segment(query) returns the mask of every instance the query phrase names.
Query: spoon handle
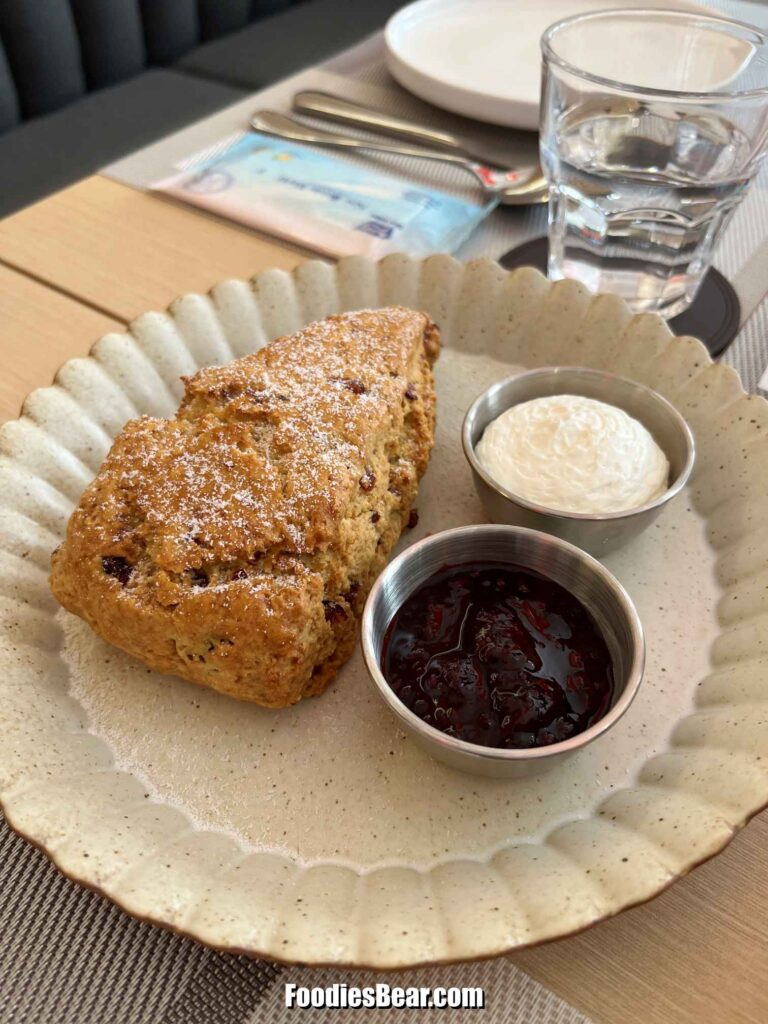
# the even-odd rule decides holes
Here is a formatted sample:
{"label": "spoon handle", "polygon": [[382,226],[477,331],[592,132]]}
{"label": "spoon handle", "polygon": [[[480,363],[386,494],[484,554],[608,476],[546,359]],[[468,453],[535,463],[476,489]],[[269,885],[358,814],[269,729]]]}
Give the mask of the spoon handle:
{"label": "spoon handle", "polygon": [[306,143],[353,150],[378,152],[409,157],[414,157],[452,164],[467,170],[487,191],[497,191],[479,178],[471,161],[461,155],[409,146],[385,140],[370,140],[352,137],[307,126],[286,116],[276,112],[264,110],[256,113],[252,118],[250,123],[252,128],[259,132]]}
{"label": "spoon handle", "polygon": [[294,95],[293,106],[297,112],[316,115],[345,124],[422,143],[471,158],[471,154],[459,139],[451,133],[435,130],[408,120],[391,115],[329,93],[312,90],[303,90]]}

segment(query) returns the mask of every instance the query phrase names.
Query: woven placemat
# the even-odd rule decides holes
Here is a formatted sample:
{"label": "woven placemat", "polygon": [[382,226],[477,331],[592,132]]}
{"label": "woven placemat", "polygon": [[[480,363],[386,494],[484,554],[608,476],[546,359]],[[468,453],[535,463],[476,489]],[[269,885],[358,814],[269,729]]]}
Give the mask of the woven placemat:
{"label": "woven placemat", "polygon": [[111,902],[63,877],[43,853],[27,844],[0,819],[0,1020],[5,1024],[235,1024],[243,1023],[280,974],[277,966],[243,957],[218,953],[195,942],[128,916]]}

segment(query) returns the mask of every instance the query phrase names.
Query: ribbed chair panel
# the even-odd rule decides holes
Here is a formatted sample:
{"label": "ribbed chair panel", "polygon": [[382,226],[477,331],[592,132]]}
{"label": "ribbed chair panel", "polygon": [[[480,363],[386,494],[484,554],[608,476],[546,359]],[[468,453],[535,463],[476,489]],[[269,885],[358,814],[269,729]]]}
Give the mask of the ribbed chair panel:
{"label": "ribbed chair panel", "polygon": [[52,112],[78,99],[83,93],[116,84],[142,72],[146,67],[172,64],[199,44],[241,29],[258,20],[302,0],[0,0],[0,132],[10,129],[21,120]]}
{"label": "ribbed chair panel", "polygon": [[72,8],[66,0],[1,0],[0,5],[0,40],[4,48],[14,83],[22,116],[27,118],[53,111],[76,99],[85,92],[86,82],[81,60],[80,46]]}
{"label": "ribbed chair panel", "polygon": [[69,0],[72,9],[80,43],[81,59],[88,89],[95,89],[114,84],[129,78],[142,71],[146,65],[146,55],[140,5],[138,0]]}
{"label": "ribbed chair panel", "polygon": [[0,43],[0,133],[17,124],[20,119],[20,113],[17,93],[3,46]]}
{"label": "ribbed chair panel", "polygon": [[164,65],[171,64],[200,43],[200,23],[197,0],[139,0],[144,30],[144,36],[148,63],[156,65]]}

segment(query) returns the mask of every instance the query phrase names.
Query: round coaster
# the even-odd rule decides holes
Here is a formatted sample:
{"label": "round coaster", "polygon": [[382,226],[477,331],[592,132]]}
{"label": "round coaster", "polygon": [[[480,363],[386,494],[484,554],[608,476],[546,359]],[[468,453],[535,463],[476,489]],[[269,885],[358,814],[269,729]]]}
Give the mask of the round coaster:
{"label": "round coaster", "polygon": [[[713,267],[706,274],[695,300],[687,310],[668,321],[671,330],[678,335],[692,335],[703,342],[713,357],[719,355],[730,343],[738,332],[740,319],[740,306],[738,298],[731,284]],[[540,237],[529,241],[507,252],[498,261],[506,270],[522,266],[532,266],[547,274],[548,242],[547,237]]]}

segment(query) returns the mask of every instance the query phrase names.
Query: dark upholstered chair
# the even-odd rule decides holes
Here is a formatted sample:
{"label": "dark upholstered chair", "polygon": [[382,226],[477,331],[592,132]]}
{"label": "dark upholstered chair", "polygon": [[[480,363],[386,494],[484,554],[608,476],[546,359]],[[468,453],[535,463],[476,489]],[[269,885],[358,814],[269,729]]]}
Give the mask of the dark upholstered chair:
{"label": "dark upholstered chair", "polygon": [[404,0],[79,0],[0,0],[0,217],[77,180],[122,155],[350,45],[379,28]]}

